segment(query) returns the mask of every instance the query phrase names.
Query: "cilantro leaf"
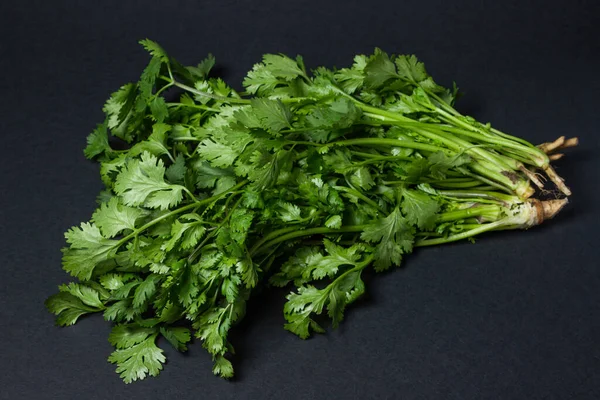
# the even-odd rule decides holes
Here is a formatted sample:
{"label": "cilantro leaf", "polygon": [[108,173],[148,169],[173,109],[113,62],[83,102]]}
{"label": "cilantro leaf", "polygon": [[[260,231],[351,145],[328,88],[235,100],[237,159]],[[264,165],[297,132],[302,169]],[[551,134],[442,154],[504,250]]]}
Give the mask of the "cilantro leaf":
{"label": "cilantro leaf", "polygon": [[137,159],[129,161],[116,178],[115,187],[116,193],[121,196],[125,204],[131,206],[138,206],[143,205],[150,208],[154,208],[167,209],[178,204],[182,199],[183,186],[166,183],[164,179],[165,169],[163,162],[148,152],[144,152],[141,157],[141,160]]}
{"label": "cilantro leaf", "polygon": [[101,154],[107,153],[111,153],[112,151],[108,141],[107,124],[106,122],[98,125],[94,131],[87,137],[87,145],[84,150],[84,154],[86,158],[91,159]]}
{"label": "cilantro leaf", "polygon": [[232,166],[234,161],[240,155],[237,151],[231,147],[214,141],[209,139],[204,139],[198,147],[197,152],[210,163],[213,167],[220,168],[226,168]]}
{"label": "cilantro leaf", "polygon": [[196,67],[190,66],[186,67],[187,70],[192,73],[192,75],[200,79],[205,79],[208,77],[210,70],[214,67],[216,60],[213,55],[209,53],[206,58],[199,63]]}
{"label": "cilantro leaf", "polygon": [[113,196],[108,202],[102,203],[92,216],[92,220],[100,230],[105,237],[111,238],[125,230],[134,230],[135,226],[136,220],[146,214],[142,209],[129,207],[120,203],[119,198]]}
{"label": "cilantro leaf", "polygon": [[364,68],[365,76],[364,82],[367,87],[372,88],[379,88],[391,79],[397,78],[398,76],[394,63],[392,62],[387,54],[379,49],[376,49],[374,54],[367,63]]}
{"label": "cilantro leaf", "polygon": [[82,300],[68,292],[62,291],[51,296],[45,301],[45,305],[49,311],[57,316],[56,323],[61,326],[74,325],[81,316],[89,313],[101,311],[100,309],[83,303]]}
{"label": "cilantro leaf", "polygon": [[406,189],[402,191],[402,202],[401,204],[402,210],[406,219],[410,224],[415,225],[424,230],[431,230],[435,227],[436,215],[440,208],[440,204],[433,198],[421,191],[417,190]]}
{"label": "cilantro leaf", "polygon": [[63,249],[63,268],[72,275],[82,280],[90,280],[95,267],[102,262],[107,261],[115,257],[119,245],[118,241],[104,238],[96,225],[88,223],[83,223],[78,227],[73,227],[64,235],[70,247]]}
{"label": "cilantro leaf", "polygon": [[125,383],[130,383],[139,379],[144,379],[147,375],[156,376],[162,369],[162,365],[166,360],[162,350],[157,347],[155,343],[157,333],[148,336],[142,341],[129,347],[119,348],[112,353],[108,359],[110,363],[117,364],[116,372],[120,374]]}
{"label": "cilantro leaf", "polygon": [[422,62],[419,62],[415,55],[400,55],[395,59],[395,63],[397,68],[397,73],[401,78],[409,81],[416,84],[428,78],[429,76],[426,71]]}
{"label": "cilantro leaf", "polygon": [[288,107],[278,100],[260,99],[252,99],[252,108],[254,113],[259,120],[263,128],[270,132],[276,134],[284,128],[291,128],[291,113]]}
{"label": "cilantro leaf", "polygon": [[393,212],[386,217],[370,225],[362,232],[361,237],[365,241],[377,244],[374,252],[375,260],[374,264],[377,271],[383,271],[393,265],[399,265],[402,259],[402,255],[411,251],[414,239],[413,233],[408,223],[396,207]]}
{"label": "cilantro leaf", "polygon": [[452,168],[459,167],[470,162],[471,161],[471,157],[464,153],[460,153],[454,156],[450,157],[442,152],[437,152],[430,155],[428,159],[430,166],[430,170],[431,176],[437,179],[445,179],[448,171]]}
{"label": "cilantro leaf", "polygon": [[183,352],[188,350],[186,345],[191,339],[190,330],[184,327],[161,327],[160,332],[169,342],[176,350]]}

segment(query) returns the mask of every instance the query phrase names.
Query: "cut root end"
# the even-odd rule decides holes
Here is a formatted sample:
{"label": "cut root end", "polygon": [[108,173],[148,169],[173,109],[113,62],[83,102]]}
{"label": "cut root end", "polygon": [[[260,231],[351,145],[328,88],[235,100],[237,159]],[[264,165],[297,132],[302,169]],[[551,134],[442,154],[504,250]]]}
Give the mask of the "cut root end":
{"label": "cut root end", "polygon": [[543,143],[537,146],[541,150],[546,154],[550,154],[555,151],[563,149],[577,146],[579,142],[577,137],[570,138],[566,140],[564,135],[552,142]]}
{"label": "cut root end", "polygon": [[532,221],[531,220],[531,225],[538,225],[542,223],[547,220],[551,219],[559,213],[568,203],[568,198],[563,199],[542,201],[535,199],[529,200],[535,209],[535,214]]}

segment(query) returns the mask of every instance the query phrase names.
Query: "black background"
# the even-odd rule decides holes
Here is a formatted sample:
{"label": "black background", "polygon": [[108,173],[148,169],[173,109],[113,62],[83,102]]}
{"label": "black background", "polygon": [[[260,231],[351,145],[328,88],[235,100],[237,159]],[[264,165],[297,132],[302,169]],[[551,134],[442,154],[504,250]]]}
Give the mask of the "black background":
{"label": "black background", "polygon": [[[4,399],[192,399],[472,399],[600,399],[600,283],[598,237],[600,89],[600,7],[598,1],[458,1],[434,0],[392,1],[115,1],[87,2],[3,0],[0,6],[0,143],[1,186],[0,203],[0,295],[0,397]],[[234,357],[237,378],[229,383],[212,375],[210,358],[197,342],[185,356],[165,347],[169,362],[159,377],[124,386],[106,359],[112,349],[107,339],[110,327],[99,317],[84,318],[74,327],[58,328],[42,303],[67,277],[59,267],[64,230],[90,217],[101,185],[97,165],[83,158],[85,137],[102,118],[101,107],[108,95],[123,83],[137,79],[148,58],[136,41],[146,37],[157,41],[185,65],[199,62],[209,51],[216,55],[223,78],[238,87],[245,72],[266,52],[301,53],[309,66],[348,66],[356,53],[370,52],[376,45],[391,53],[417,53],[437,80],[446,85],[455,80],[465,94],[457,108],[536,144],[563,135],[579,135],[582,144],[556,165],[574,192],[570,206],[549,224],[524,232],[485,235],[474,245],[464,243],[417,250],[400,269],[369,279],[367,299],[349,310],[340,329],[303,341],[283,330],[282,307],[286,291],[270,291],[253,299],[246,319],[231,335],[239,354]]]}

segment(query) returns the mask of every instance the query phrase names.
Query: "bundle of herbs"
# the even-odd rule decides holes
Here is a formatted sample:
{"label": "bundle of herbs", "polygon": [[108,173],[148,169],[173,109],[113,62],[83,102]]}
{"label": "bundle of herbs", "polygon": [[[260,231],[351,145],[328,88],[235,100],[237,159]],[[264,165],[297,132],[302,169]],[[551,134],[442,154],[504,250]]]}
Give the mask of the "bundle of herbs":
{"label": "bundle of herbs", "polygon": [[[458,89],[438,86],[415,56],[390,56],[378,49],[371,55],[357,55],[351,68],[334,69],[318,68],[308,74],[301,57],[268,54],[249,71],[243,82],[245,92],[237,92],[221,79],[208,76],[215,61],[211,55],[196,66],[182,66],[153,41],[140,42],[152,55],[138,82],[122,86],[104,105],[105,119],[88,138],[85,156],[98,161],[105,188],[98,197],[99,206],[89,220],[65,233],[68,246],[63,249],[63,268],[77,280],[63,285],[45,303],[60,325],[73,325],[83,314],[100,313],[114,325],[108,340],[117,348],[108,358],[126,383],[159,373],[166,358],[156,342],[160,335],[182,352],[194,335],[214,358],[214,373],[227,378],[233,375],[232,363],[225,357],[235,349],[228,340],[229,329],[242,318],[255,287],[269,285],[291,287],[284,309],[285,328],[303,338],[324,330],[314,317],[326,313],[335,327],[342,319],[346,307],[364,294],[363,270],[385,271],[401,264],[403,257],[415,248],[467,239],[488,231],[529,228],[553,217],[566,203],[570,191],[551,166],[558,150],[575,145],[578,140],[561,138],[538,147],[461,114],[453,108]],[[544,201],[532,198],[549,179],[564,196]]]}

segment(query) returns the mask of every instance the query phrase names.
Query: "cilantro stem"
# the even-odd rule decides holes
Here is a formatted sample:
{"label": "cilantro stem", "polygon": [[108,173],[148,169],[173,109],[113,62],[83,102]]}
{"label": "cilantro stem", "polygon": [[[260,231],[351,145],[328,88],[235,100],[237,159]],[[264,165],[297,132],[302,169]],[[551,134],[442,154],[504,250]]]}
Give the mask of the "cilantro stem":
{"label": "cilantro stem", "polygon": [[520,201],[518,197],[512,195],[508,195],[496,192],[489,191],[467,190],[439,190],[435,192],[443,196],[462,197],[472,197],[485,199],[489,199],[504,202],[515,202]]}
{"label": "cilantro stem", "polygon": [[179,103],[167,102],[166,105],[171,107],[178,108],[183,107],[194,108],[203,110],[207,111],[218,112],[221,110],[214,108],[199,104],[195,104]]}
{"label": "cilantro stem", "polygon": [[469,218],[474,217],[483,217],[487,220],[496,220],[501,216],[502,207],[498,205],[485,205],[447,212],[439,214],[436,220],[438,222],[446,222]]}
{"label": "cilantro stem", "polygon": [[475,236],[488,231],[496,230],[502,227],[507,225],[507,222],[503,220],[500,220],[495,222],[483,224],[480,227],[462,232],[458,234],[448,236],[434,239],[424,239],[416,241],[414,244],[415,247],[421,247],[434,245],[453,242]]}
{"label": "cilantro stem", "polygon": [[264,249],[267,249],[279,243],[299,237],[321,234],[337,234],[353,232],[361,232],[369,225],[355,225],[353,226],[343,226],[338,229],[335,229],[323,227],[311,228],[300,230],[296,230],[278,237],[257,248],[253,251],[251,251],[251,256],[258,254]]}
{"label": "cilantro stem", "polygon": [[360,192],[359,191],[349,187],[341,186],[334,186],[333,188],[338,191],[347,193],[354,196],[359,198],[376,209],[383,213],[385,212],[376,202],[370,199],[365,195]]}
{"label": "cilantro stem", "polygon": [[201,91],[176,81],[172,81],[175,86],[194,94],[201,96],[207,97],[215,100],[228,103],[239,104],[250,104],[252,100],[238,98],[234,98],[222,96],[217,95],[206,92]]}
{"label": "cilantro stem", "polygon": [[150,221],[141,227],[134,230],[128,235],[119,240],[115,246],[116,249],[132,238],[137,236],[140,233],[153,226],[159,222],[163,220],[186,211],[203,205],[208,204],[219,199],[224,196],[239,189],[248,183],[248,181],[242,181],[227,191],[211,197],[202,200],[196,201],[192,203],[174,210],[168,213],[162,215]]}
{"label": "cilantro stem", "polygon": [[321,145],[324,146],[351,146],[355,145],[378,146],[397,147],[408,148],[432,152],[440,152],[448,153],[448,149],[424,143],[406,140],[383,138],[356,138],[354,139],[349,139],[331,142]]}
{"label": "cilantro stem", "polygon": [[284,234],[294,231],[298,230],[297,226],[290,226],[290,227],[277,230],[273,231],[266,235],[260,240],[251,248],[250,253],[253,254],[260,246],[266,242]]}

